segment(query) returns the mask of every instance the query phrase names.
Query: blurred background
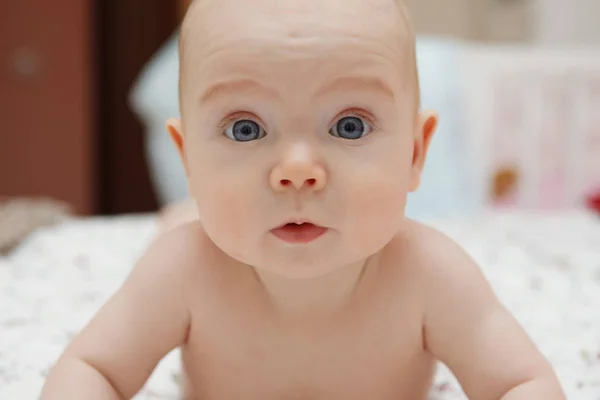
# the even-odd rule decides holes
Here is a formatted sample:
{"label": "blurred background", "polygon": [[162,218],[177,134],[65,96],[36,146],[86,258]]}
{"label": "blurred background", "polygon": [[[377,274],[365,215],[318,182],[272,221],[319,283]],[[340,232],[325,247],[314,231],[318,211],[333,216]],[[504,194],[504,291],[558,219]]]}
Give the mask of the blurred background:
{"label": "blurred background", "polygon": [[[423,188],[412,200],[410,212],[416,214],[429,212],[446,213],[477,209],[484,206],[561,209],[582,206],[600,183],[600,0],[407,0],[418,34],[418,56],[421,73],[424,107],[437,109],[441,116],[440,132],[432,148]],[[163,129],[166,117],[177,115],[177,75],[176,30],[187,5],[185,0],[25,0],[0,2],[0,197],[46,197],[66,202],[82,215],[148,212],[185,197],[185,183],[179,161]]]}

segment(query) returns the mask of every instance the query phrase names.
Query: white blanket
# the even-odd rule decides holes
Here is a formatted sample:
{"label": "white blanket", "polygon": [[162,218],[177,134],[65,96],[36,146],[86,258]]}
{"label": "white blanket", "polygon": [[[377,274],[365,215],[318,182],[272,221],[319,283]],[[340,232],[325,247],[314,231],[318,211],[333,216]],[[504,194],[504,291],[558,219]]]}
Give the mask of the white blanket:
{"label": "white blanket", "polygon": [[[432,223],[460,242],[480,264],[501,299],[520,321],[543,352],[554,364],[570,400],[598,400],[600,396],[600,220],[581,212],[560,215],[500,214]],[[8,258],[0,258],[0,400],[36,399],[44,382],[44,376],[70,340],[86,323],[122,282],[155,233],[155,221],[152,216],[72,221],[57,227],[43,230],[34,235]],[[138,399],[177,399],[177,380],[178,358],[175,351],[160,364]],[[465,399],[456,381],[446,369],[442,368],[437,377],[432,400]]]}

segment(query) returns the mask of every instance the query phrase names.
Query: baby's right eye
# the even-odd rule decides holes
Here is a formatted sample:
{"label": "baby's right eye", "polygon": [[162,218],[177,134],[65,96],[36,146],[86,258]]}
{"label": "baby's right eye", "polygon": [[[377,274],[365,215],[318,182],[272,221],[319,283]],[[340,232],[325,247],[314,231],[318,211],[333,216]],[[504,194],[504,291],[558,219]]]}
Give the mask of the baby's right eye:
{"label": "baby's right eye", "polygon": [[229,138],[235,141],[240,142],[245,142],[254,141],[263,138],[266,134],[265,130],[261,126],[255,122],[251,120],[247,119],[242,119],[244,120],[239,120],[229,125],[225,130],[225,135]]}

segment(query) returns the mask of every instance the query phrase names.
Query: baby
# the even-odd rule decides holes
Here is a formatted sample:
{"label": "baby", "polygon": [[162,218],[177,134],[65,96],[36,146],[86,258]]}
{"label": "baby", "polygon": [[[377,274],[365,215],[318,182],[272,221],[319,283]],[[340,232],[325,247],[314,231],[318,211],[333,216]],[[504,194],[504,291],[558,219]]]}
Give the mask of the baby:
{"label": "baby", "polygon": [[394,0],[197,0],[188,12],[181,34],[181,119],[168,122],[169,131],[182,156],[199,218],[159,236],[122,287],[68,348],[48,377],[42,399],[129,399],[141,389],[159,361],[174,348],[182,348],[186,399],[358,399],[426,399],[438,359],[446,363],[458,378],[471,400],[557,400],[565,398],[551,367],[506,309],[500,304],[474,262],[449,238],[404,216],[407,193],[416,190],[438,118],[432,113],[420,111],[414,35],[404,6]]}

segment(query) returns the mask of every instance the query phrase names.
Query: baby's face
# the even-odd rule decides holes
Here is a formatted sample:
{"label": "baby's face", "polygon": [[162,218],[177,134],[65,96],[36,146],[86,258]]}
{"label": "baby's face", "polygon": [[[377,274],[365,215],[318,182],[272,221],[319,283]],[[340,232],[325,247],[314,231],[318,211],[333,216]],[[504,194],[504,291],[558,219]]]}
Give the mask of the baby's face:
{"label": "baby's face", "polygon": [[[182,33],[182,126],[171,126],[171,133],[180,141],[192,196],[196,199],[203,224],[208,235],[225,253],[244,263],[292,278],[309,278],[328,273],[338,267],[363,261],[384,247],[401,228],[407,194],[418,185],[423,150],[422,125],[417,114],[415,73],[409,33],[399,9],[393,0],[275,1],[203,0],[192,7]],[[310,224],[277,228],[293,222]]]}

